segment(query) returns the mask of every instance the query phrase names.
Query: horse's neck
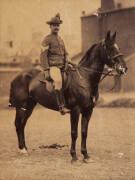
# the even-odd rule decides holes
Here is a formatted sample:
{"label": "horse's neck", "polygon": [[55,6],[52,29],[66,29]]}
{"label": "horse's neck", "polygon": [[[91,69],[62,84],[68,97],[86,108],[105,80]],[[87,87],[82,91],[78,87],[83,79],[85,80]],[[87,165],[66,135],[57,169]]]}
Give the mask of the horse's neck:
{"label": "horse's neck", "polygon": [[[86,64],[88,65],[84,64],[82,65],[82,69],[84,68],[82,75],[84,75],[84,79],[85,77],[88,81],[90,85],[89,88],[90,86],[90,94],[94,95],[94,93],[95,95],[98,88],[99,83],[101,78],[104,67],[104,64],[100,56],[95,56],[93,60],[91,58],[91,60],[90,64]],[[85,68],[89,70],[88,71],[86,70],[85,72]]]}
{"label": "horse's neck", "polygon": [[[82,68],[83,69],[84,67],[84,70],[82,74],[84,75],[84,77],[88,79],[90,83],[90,84],[94,84],[93,83],[98,85],[99,82],[104,68],[104,63],[102,62],[104,62],[101,56],[101,48],[100,44],[93,45],[92,48],[87,51],[85,56],[82,59],[79,64]],[[88,72],[86,69],[86,73],[85,71],[85,68],[88,69]]]}
{"label": "horse's neck", "polygon": [[99,58],[95,58],[95,61],[90,65],[89,70],[92,72],[89,74],[89,78],[92,82],[94,79],[95,83],[98,83],[99,82],[102,75],[103,70],[104,68],[104,64],[101,63],[101,59]]}
{"label": "horse's neck", "polygon": [[92,53],[88,60],[88,57],[85,62],[84,60],[84,62],[80,65],[83,67],[88,69],[90,73],[88,74],[93,77],[94,76],[95,78],[95,76],[100,78],[102,74],[104,68],[104,64],[100,56],[100,54],[98,54],[98,51],[96,54]]}
{"label": "horse's neck", "polygon": [[98,70],[98,69],[102,69],[102,66],[103,64],[101,60],[101,55],[100,50],[101,52],[101,48],[100,44],[94,44],[86,53],[84,57],[82,59],[79,64],[80,65],[87,68],[94,68]]}

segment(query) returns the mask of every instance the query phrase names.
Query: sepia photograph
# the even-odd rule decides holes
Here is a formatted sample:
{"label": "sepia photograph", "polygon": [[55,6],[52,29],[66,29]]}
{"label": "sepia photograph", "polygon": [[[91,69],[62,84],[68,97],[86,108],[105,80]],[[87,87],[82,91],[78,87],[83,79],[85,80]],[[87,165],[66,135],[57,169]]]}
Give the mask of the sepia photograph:
{"label": "sepia photograph", "polygon": [[29,0],[0,0],[0,146],[0,180],[135,180],[135,73],[135,0]]}

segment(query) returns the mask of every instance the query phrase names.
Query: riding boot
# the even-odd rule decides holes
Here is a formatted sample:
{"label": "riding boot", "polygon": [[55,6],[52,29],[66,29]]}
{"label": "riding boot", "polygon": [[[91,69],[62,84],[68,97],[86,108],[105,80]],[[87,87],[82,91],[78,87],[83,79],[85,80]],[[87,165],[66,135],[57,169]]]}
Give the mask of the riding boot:
{"label": "riding boot", "polygon": [[66,115],[65,114],[70,112],[70,110],[65,107],[64,98],[64,96],[62,90],[55,90],[55,91],[57,102],[59,109],[59,110],[62,115]]}

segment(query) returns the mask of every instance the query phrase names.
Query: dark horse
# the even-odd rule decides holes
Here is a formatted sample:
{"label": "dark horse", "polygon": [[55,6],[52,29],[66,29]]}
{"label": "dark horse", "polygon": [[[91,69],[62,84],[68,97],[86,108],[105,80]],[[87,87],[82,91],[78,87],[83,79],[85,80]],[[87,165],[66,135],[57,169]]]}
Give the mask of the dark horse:
{"label": "dark horse", "polygon": [[[94,100],[98,95],[98,87],[105,65],[114,69],[115,69],[118,74],[123,74],[126,72],[127,68],[122,55],[115,41],[116,37],[116,32],[111,36],[109,30],[104,40],[92,46],[86,53],[79,63],[75,71],[74,71],[69,67],[67,71],[66,70],[68,82],[64,91],[65,101],[67,107],[71,110],[70,114],[71,128],[71,136],[72,140],[70,153],[73,161],[77,160],[76,149],[76,142],[78,134],[78,125],[79,115],[82,114],[81,125],[81,152],[83,155],[85,160],[89,159],[86,146],[87,133],[88,129],[88,124],[93,111],[94,104]],[[39,82],[34,88],[29,88],[41,71],[35,68],[31,70],[20,73],[11,83],[10,96],[10,102],[16,109],[16,115],[15,122],[16,130],[18,138],[18,142],[19,148],[21,152],[27,152],[27,148],[25,142],[24,130],[26,123],[32,112],[37,103],[38,103],[47,108],[58,111],[58,107],[54,91],[49,91],[46,87],[44,83]]]}

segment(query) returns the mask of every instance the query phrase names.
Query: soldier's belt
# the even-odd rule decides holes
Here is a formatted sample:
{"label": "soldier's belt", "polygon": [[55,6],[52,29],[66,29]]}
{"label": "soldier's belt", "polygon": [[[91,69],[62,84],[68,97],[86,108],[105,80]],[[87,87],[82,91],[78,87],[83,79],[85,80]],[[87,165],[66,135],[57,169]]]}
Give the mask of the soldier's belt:
{"label": "soldier's belt", "polygon": [[52,63],[51,62],[50,67],[53,66],[64,66],[64,64],[62,63]]}

